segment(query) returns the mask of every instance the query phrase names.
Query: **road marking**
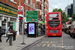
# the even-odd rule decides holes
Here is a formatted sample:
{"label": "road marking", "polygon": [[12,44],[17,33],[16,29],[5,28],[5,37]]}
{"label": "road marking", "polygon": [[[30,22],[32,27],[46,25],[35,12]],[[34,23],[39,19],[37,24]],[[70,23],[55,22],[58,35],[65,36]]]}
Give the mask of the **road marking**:
{"label": "road marking", "polygon": [[57,44],[52,44],[52,47],[55,47],[56,45]]}
{"label": "road marking", "polygon": [[63,43],[62,44],[63,46]]}
{"label": "road marking", "polygon": [[63,43],[63,40],[62,41]]}
{"label": "road marking", "polygon": [[49,43],[49,41],[45,41],[45,43]]}
{"label": "road marking", "polygon": [[44,41],[40,42],[43,43],[44,43]]}
{"label": "road marking", "polygon": [[50,42],[53,43],[53,41]]}
{"label": "road marking", "polygon": [[45,44],[41,47],[43,47],[47,44]]}
{"label": "road marking", "polygon": [[64,46],[61,47],[64,48]]}
{"label": "road marking", "polygon": [[46,46],[49,47],[51,45],[49,44]]}
{"label": "road marking", "polygon": [[16,35],[17,38],[19,35]]}

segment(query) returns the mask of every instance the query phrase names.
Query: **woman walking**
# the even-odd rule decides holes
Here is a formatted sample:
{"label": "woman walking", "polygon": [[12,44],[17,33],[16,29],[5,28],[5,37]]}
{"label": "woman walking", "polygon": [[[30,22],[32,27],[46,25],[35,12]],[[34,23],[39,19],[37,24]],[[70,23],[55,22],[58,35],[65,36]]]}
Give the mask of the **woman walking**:
{"label": "woman walking", "polygon": [[[10,26],[9,31],[11,33],[13,33],[13,28],[14,27]],[[6,41],[7,43],[8,39],[10,42],[9,38],[10,40],[10,36],[9,35]]]}

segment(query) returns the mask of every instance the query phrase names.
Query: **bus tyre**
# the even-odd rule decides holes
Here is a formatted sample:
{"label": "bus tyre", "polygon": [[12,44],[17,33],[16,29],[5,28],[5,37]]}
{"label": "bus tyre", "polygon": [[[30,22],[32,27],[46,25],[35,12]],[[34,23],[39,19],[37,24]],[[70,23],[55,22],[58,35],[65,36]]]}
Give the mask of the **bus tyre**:
{"label": "bus tyre", "polygon": [[62,37],[61,35],[60,37]]}

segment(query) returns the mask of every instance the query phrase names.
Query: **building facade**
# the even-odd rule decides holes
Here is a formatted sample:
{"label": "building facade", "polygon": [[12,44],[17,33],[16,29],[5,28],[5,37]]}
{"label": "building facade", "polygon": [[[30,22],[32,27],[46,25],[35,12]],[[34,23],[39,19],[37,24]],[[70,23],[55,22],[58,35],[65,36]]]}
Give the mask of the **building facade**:
{"label": "building facade", "polygon": [[65,8],[65,13],[69,15],[71,16],[69,17],[72,17],[73,11],[73,4],[69,5]]}
{"label": "building facade", "polygon": [[[17,13],[17,9],[18,11],[17,7],[19,3],[18,4],[18,0],[0,0],[0,25],[5,32],[8,30],[6,30],[9,25],[10,22],[13,27],[13,30],[16,31],[18,32],[16,33],[19,33],[18,28],[18,23],[19,25],[18,21],[17,16],[18,18]],[[17,35],[18,35],[19,34],[17,34]]]}
{"label": "building facade", "polygon": [[[38,11],[38,18],[39,20],[43,19],[43,0],[20,0],[20,3],[19,0],[0,0],[0,22],[2,27],[5,31],[6,33],[6,30],[9,24],[10,21],[11,23],[12,24],[15,31],[17,31],[17,35],[19,35],[20,30],[19,32],[19,20],[17,12],[18,12],[18,8],[19,4],[21,7],[23,3],[25,4],[24,9],[24,17],[26,17],[26,11]],[[49,10],[49,6],[48,8],[49,5],[48,0],[45,0],[45,5],[46,3],[45,8],[45,13],[46,15]]]}
{"label": "building facade", "polygon": [[75,0],[73,0],[73,14],[75,14]]}

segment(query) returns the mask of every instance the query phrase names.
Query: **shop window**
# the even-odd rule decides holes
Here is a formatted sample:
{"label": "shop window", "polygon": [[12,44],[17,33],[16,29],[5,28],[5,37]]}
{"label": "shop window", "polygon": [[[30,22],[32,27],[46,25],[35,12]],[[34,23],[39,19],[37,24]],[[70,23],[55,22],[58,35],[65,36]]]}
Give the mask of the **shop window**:
{"label": "shop window", "polygon": [[16,22],[16,18],[10,18],[10,21],[15,22]]}
{"label": "shop window", "polygon": [[13,0],[8,0],[11,2],[15,4],[16,4],[18,3]]}

